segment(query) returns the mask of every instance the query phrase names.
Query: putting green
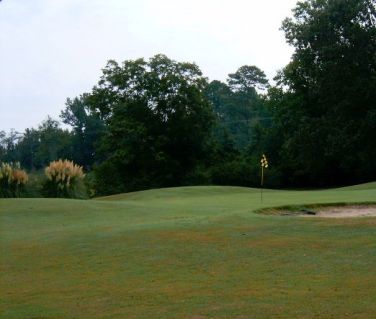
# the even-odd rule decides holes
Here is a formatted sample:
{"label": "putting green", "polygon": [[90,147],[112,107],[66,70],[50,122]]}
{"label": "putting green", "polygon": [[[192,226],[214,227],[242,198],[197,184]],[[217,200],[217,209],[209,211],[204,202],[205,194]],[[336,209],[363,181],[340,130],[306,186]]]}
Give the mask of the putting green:
{"label": "putting green", "polygon": [[236,187],[189,187],[162,189],[118,195],[89,201],[48,199],[0,199],[0,318],[224,318],[372,318],[376,312],[376,218],[334,219],[316,219],[254,214],[255,210],[267,207],[324,203],[376,202],[376,182],[344,188],[314,191],[288,191],[264,190],[262,204],[259,190]]}

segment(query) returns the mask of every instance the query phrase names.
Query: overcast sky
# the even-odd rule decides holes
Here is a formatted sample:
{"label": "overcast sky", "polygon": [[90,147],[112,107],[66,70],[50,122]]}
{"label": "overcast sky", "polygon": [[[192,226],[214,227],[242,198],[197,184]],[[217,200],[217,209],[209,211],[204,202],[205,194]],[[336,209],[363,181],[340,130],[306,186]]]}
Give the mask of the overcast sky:
{"label": "overcast sky", "polygon": [[296,0],[77,0],[3,0],[0,4],[0,130],[8,130],[14,128],[21,131],[28,127],[36,126],[49,115],[57,119],[63,108],[67,97],[74,97],[91,89],[97,82],[107,60],[112,59],[120,61],[142,57],[148,58],[158,53],[163,53],[172,59],[197,63],[203,72],[209,79],[225,80],[228,75],[244,64],[255,65],[264,70],[269,78],[273,78],[276,72],[289,62],[292,50],[286,43],[283,34],[279,29],[284,18],[291,15],[291,9],[295,6]]}

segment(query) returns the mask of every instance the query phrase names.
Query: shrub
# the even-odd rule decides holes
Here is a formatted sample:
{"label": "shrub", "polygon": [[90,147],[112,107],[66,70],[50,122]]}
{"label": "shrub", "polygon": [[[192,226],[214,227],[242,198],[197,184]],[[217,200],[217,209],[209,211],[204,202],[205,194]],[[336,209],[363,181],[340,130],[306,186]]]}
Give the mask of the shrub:
{"label": "shrub", "polygon": [[47,178],[43,186],[43,194],[47,197],[81,198],[87,196],[83,196],[84,190],[81,188],[84,188],[83,180],[84,176],[83,169],[80,165],[75,164],[71,161],[65,160],[61,160],[51,162],[48,167],[45,168],[45,175]]}
{"label": "shrub", "polygon": [[28,176],[26,172],[20,168],[20,163],[1,163],[0,168],[0,197],[20,197],[23,190],[28,181]]}
{"label": "shrub", "polygon": [[44,170],[40,170],[36,171],[35,170],[33,171],[29,171],[28,174],[28,182],[25,186],[22,192],[22,197],[29,198],[39,198],[43,197],[42,189],[44,182],[46,179],[44,172]]}
{"label": "shrub", "polygon": [[85,187],[85,194],[87,198],[92,198],[98,195],[96,187],[96,183],[95,174],[92,170],[91,172],[88,172],[85,176],[84,183],[83,183]]}

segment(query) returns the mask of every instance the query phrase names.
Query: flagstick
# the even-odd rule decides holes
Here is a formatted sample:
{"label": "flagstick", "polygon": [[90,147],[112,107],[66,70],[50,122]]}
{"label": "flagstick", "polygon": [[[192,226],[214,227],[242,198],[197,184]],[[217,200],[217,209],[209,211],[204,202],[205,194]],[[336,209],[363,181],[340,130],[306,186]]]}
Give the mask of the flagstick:
{"label": "flagstick", "polygon": [[264,174],[264,168],[268,168],[268,162],[266,157],[265,154],[263,154],[260,163],[261,161],[261,188],[260,186],[261,193],[260,191],[261,197],[261,204],[263,201],[263,190]]}
{"label": "flagstick", "polygon": [[263,165],[262,167],[261,182],[261,204],[263,201],[263,181],[264,177],[263,170]]}

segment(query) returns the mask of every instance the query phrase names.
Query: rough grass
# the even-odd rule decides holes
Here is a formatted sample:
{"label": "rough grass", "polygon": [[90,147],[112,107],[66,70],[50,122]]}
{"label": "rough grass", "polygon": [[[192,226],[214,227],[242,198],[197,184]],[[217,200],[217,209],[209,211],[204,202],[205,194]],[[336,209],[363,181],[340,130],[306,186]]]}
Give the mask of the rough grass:
{"label": "rough grass", "polygon": [[263,204],[258,190],[234,187],[188,187],[138,192],[89,201],[41,199],[0,200],[0,318],[45,318],[239,318],[373,318],[376,311],[376,218],[334,219],[305,219],[255,214],[255,210],[278,206],[326,203],[372,202],[376,200],[376,184],[371,185],[321,191],[265,191]]}

